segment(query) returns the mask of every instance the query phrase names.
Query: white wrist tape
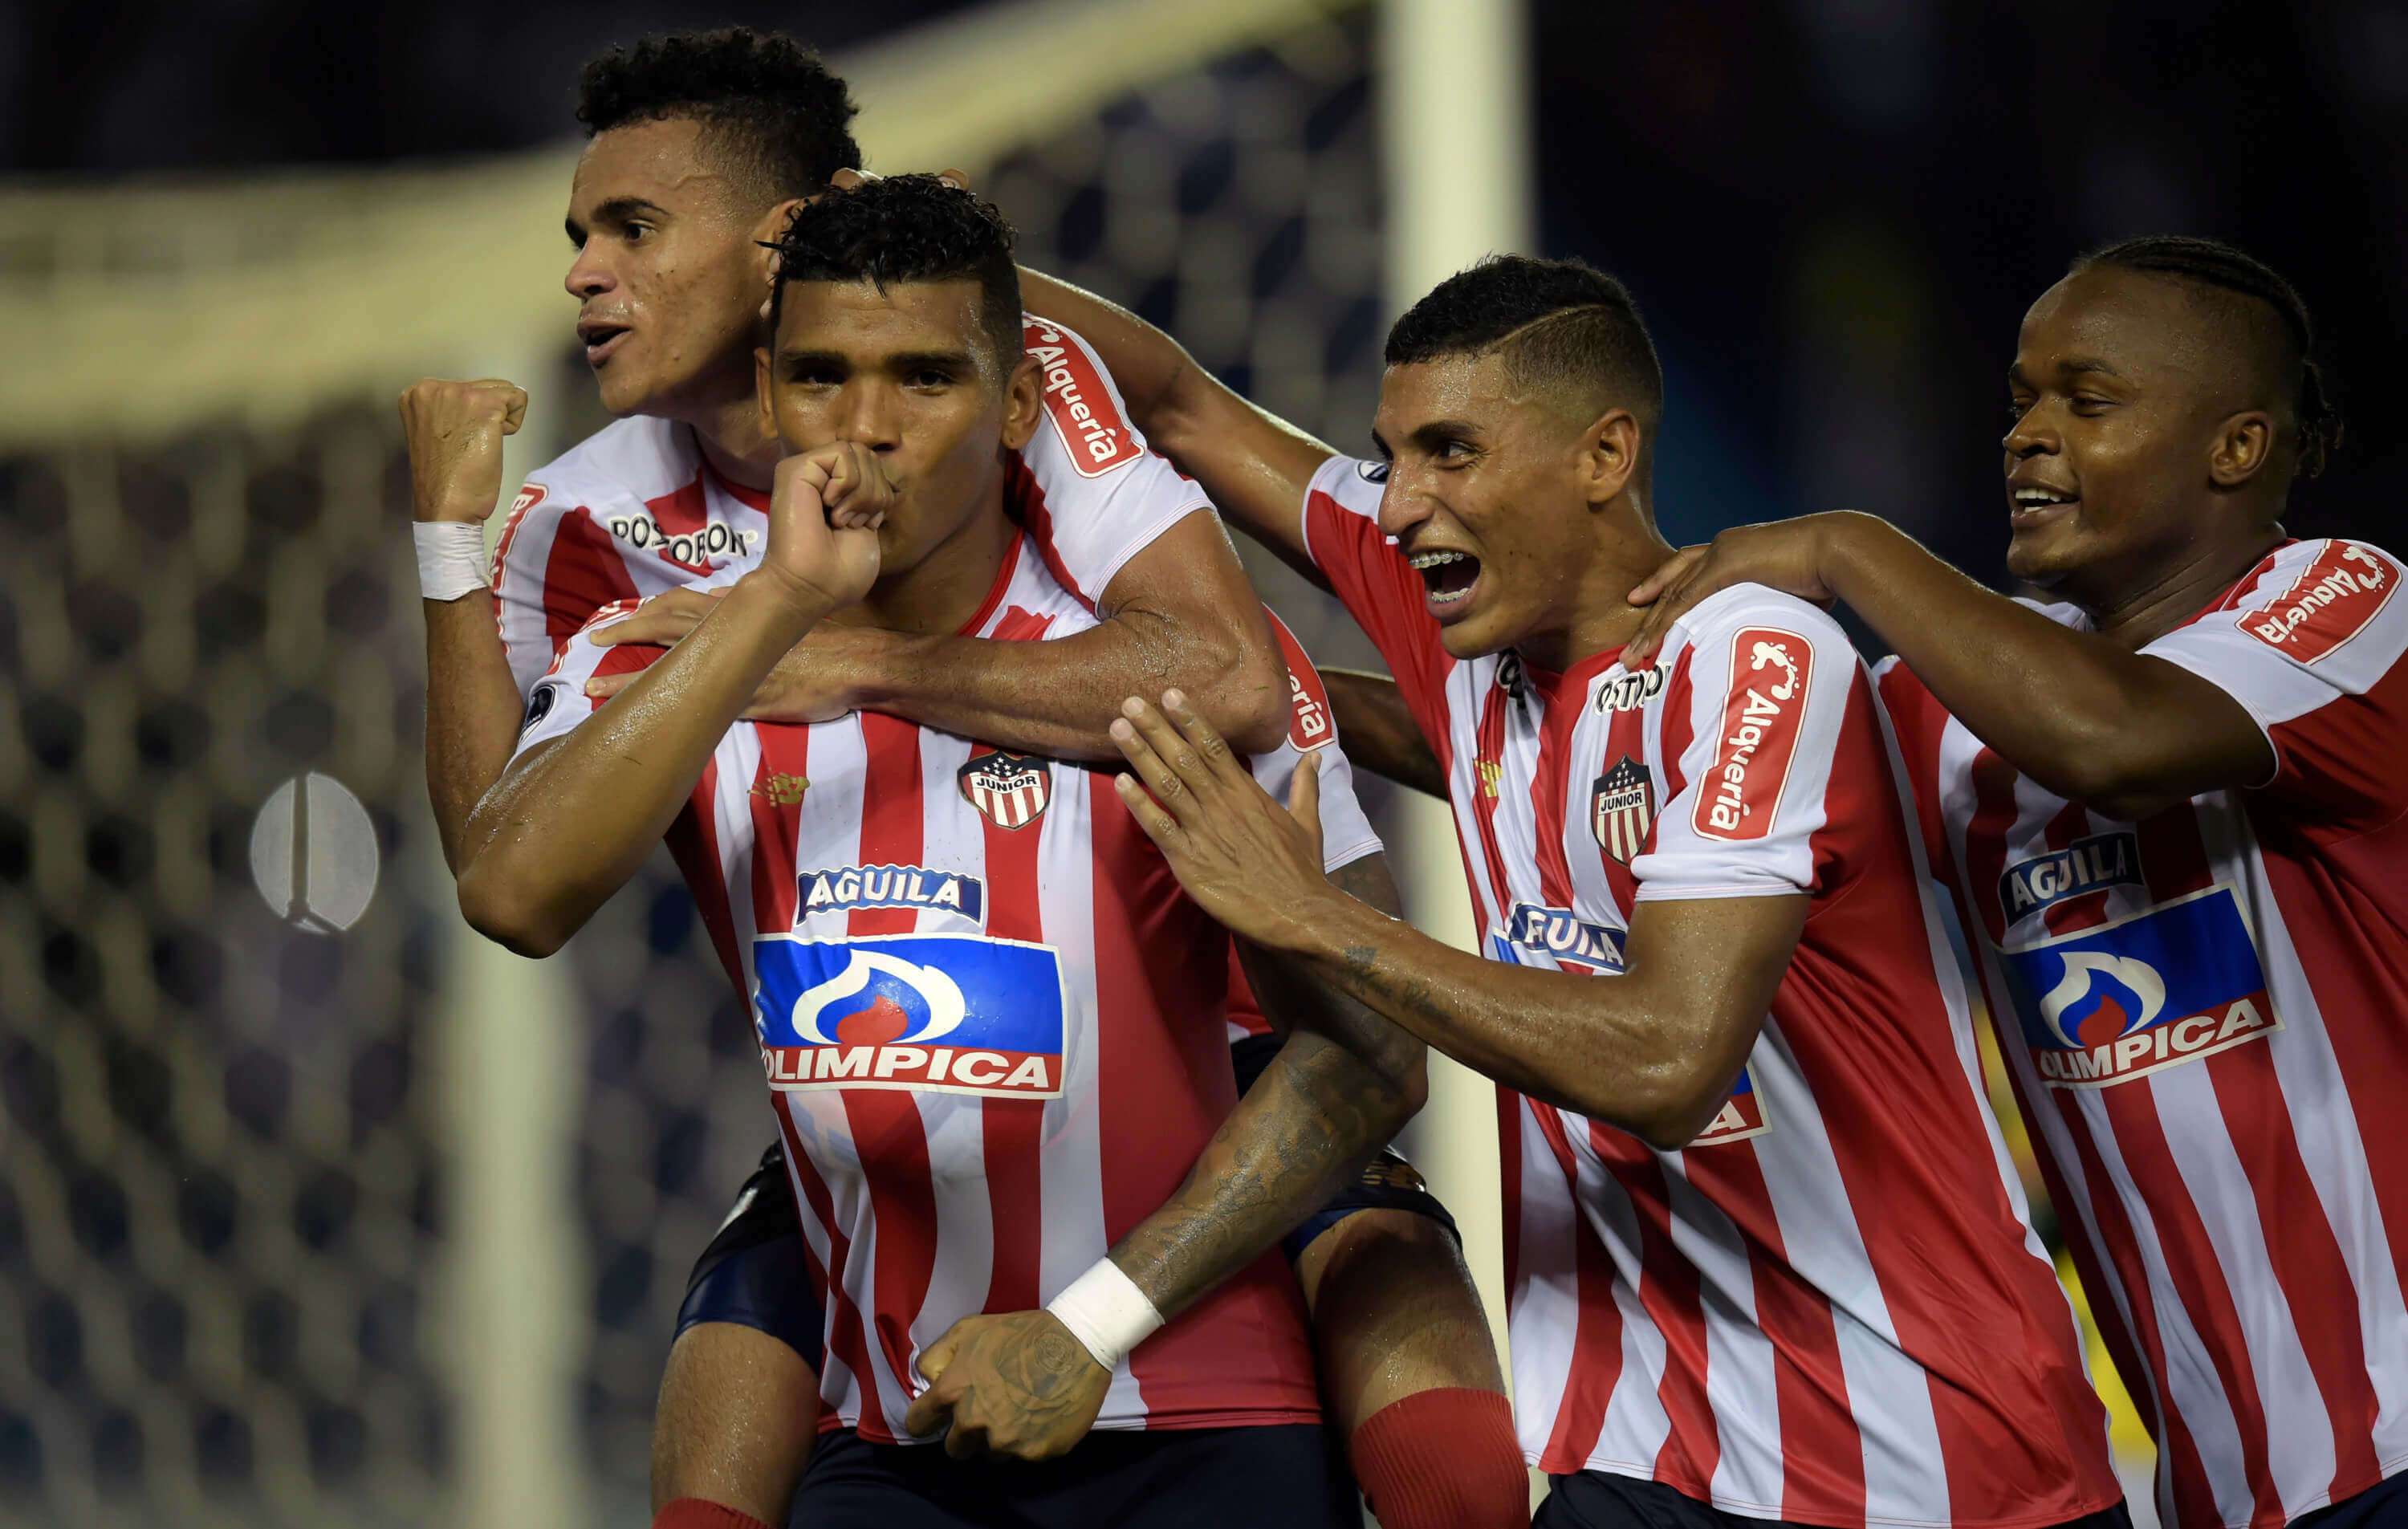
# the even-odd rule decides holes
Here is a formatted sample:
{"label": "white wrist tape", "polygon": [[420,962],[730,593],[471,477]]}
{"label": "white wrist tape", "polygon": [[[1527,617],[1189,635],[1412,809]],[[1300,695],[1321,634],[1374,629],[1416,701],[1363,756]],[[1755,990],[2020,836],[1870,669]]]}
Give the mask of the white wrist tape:
{"label": "white wrist tape", "polygon": [[484,528],[476,522],[414,522],[412,525],[423,597],[433,600],[452,601],[489,586],[484,556]]}
{"label": "white wrist tape", "polygon": [[1165,1324],[1164,1320],[1145,1293],[1108,1258],[1098,1261],[1048,1304],[1046,1309],[1058,1318],[1104,1368],[1114,1369],[1134,1347]]}

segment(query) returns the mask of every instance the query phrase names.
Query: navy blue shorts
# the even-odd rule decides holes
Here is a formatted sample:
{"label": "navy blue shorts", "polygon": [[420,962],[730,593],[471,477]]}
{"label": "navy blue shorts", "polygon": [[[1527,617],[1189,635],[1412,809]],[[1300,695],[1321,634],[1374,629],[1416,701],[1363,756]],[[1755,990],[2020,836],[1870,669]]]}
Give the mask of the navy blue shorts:
{"label": "navy blue shorts", "polygon": [[2384,1529],[2408,1523],[2408,1472],[2392,1476],[2347,1498],[2293,1520],[2289,1529]]}
{"label": "navy blue shorts", "polygon": [[[1663,1483],[1591,1470],[1573,1475],[1550,1477],[1550,1493],[1532,1520],[1532,1529],[1805,1529],[1789,1522],[1742,1516],[1691,1498]],[[2107,1509],[2066,1522],[2058,1529],[2132,1529],[2128,1508],[2120,1502]]]}
{"label": "navy blue shorts", "polygon": [[1332,1473],[1324,1430],[1319,1425],[1287,1424],[1209,1429],[1092,1432],[1065,1456],[1043,1462],[951,1459],[939,1445],[884,1445],[863,1442],[851,1429],[821,1433],[795,1498],[794,1529],[1089,1529],[1107,1524],[1121,1529],[1354,1529],[1364,1522],[1352,1485]]}
{"label": "navy blue shorts", "polygon": [[[816,1368],[824,1327],[809,1275],[781,1141],[772,1144],[746,1181],[726,1219],[695,1265],[677,1321],[677,1334],[702,1322],[730,1322],[769,1334],[791,1347]],[[1311,1242],[1349,1215],[1367,1209],[1402,1209],[1436,1222],[1460,1242],[1455,1221],[1406,1160],[1389,1148],[1369,1165],[1361,1177],[1283,1239],[1283,1247],[1292,1264]],[[1250,1089],[1282,1044],[1274,1036],[1242,1037],[1230,1048],[1240,1092]]]}

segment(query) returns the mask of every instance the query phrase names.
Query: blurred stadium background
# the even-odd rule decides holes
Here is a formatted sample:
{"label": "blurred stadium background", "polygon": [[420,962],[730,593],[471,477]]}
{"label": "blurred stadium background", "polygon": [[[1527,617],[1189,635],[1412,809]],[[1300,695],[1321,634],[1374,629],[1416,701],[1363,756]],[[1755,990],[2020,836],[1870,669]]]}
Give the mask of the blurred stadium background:
{"label": "blurred stadium background", "polygon": [[[1661,492],[1672,536],[1842,503],[1885,512],[1977,571],[1998,569],[1998,384],[2020,310],[2086,245],[2166,228],[2235,237],[2295,277],[2316,306],[2348,393],[2356,449],[2311,496],[2315,527],[2399,539],[2386,510],[2408,486],[2391,348],[2408,315],[2408,6],[2099,7],[1815,0],[1655,7],[1541,0],[1025,0],[495,7],[449,0],[345,7],[251,0],[200,7],[0,6],[0,324],[20,360],[0,371],[0,672],[15,722],[0,730],[0,1522],[42,1525],[644,1523],[650,1407],[683,1276],[766,1135],[752,1041],[665,857],[552,963],[522,963],[471,936],[455,914],[419,774],[423,664],[394,392],[419,375],[509,375],[536,395],[509,466],[519,475],[600,423],[559,289],[576,63],[640,30],[740,21],[792,29],[834,52],[855,89],[873,169],[966,166],[1021,226],[1025,258],[1138,307],[1268,407],[1360,450],[1387,318],[1438,277],[1493,248],[1582,253],[1627,278],[1656,326],[1673,392]],[[1484,1087],[1453,1072],[1413,1144],[1495,1287],[1494,1114]],[[1456,856],[1438,815],[1382,800],[1422,922],[1463,933]],[[1266,588],[1326,663],[1369,662],[1369,650],[1319,597],[1259,562]],[[2125,1406],[2118,1430],[2137,1477],[2147,1447]]]}

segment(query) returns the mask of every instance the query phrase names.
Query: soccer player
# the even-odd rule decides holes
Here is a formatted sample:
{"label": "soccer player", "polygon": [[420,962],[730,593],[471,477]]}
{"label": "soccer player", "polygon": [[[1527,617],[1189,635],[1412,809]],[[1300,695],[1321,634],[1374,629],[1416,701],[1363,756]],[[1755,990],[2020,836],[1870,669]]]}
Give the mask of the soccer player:
{"label": "soccer player", "polygon": [[[822,1391],[829,1410],[799,1493],[817,1521],[888,1525],[983,1522],[1000,1503],[1033,1522],[1326,1522],[1332,1508],[1295,1286],[1262,1252],[1359,1167],[1419,1103],[1415,1043],[1357,1006],[1277,1004],[1279,970],[1258,965],[1255,984],[1298,1029],[1235,1109],[1223,1028],[1227,947],[1086,769],[873,712],[808,725],[738,722],[773,665],[823,620],[1045,642],[1087,629],[1095,618],[1026,546],[1025,485],[1009,464],[1043,421],[1039,361],[1024,352],[1009,230],[990,207],[931,178],[899,178],[798,211],[781,242],[769,348],[759,360],[763,415],[796,454],[781,462],[763,556],[667,654],[572,638],[535,693],[518,758],[466,825],[459,883],[463,910],[481,931],[519,949],[554,949],[669,830],[731,977],[752,999],[813,1263],[831,1310]],[[1356,810],[1334,818],[1328,862],[1376,893],[1375,843]],[[646,672],[606,703],[582,690],[605,667]],[[1276,784],[1298,767],[1285,734],[1260,766]],[[1017,1470],[958,1459],[984,1449],[1050,1464]]]}
{"label": "soccer player", "polygon": [[1654,350],[1627,291],[1583,264],[1500,257],[1441,282],[1391,329],[1375,433],[1383,461],[1351,461],[1254,409],[1129,316],[1053,285],[1031,295],[1081,328],[1122,378],[1150,435],[1241,524],[1338,594],[1381,648],[1444,769],[1488,960],[1453,950],[1340,893],[1313,864],[1307,828],[1236,770],[1229,749],[1179,693],[1126,704],[1123,796],[1192,895],[1237,933],[1302,962],[1324,990],[1355,997],[1510,1087],[1503,1146],[1515,1410],[1525,1450],[1554,1479],[1541,1523],[1909,1522],[2000,1526],[2125,1520],[2067,1301],[2032,1234],[1981,1089],[1970,1018],[1866,673],[1835,624],[1809,604],[1764,589],[1733,590],[1690,612],[1657,663],[1627,667],[1620,651],[1641,617],[1623,596],[1671,552],[1655,531],[1650,471],[1663,397]]}
{"label": "soccer player", "polygon": [[[501,441],[523,414],[524,393],[507,382],[423,382],[404,396],[422,532],[437,537],[429,622],[428,779],[446,852],[455,860],[464,820],[510,757],[524,696],[561,644],[606,603],[666,591],[758,559],[776,447],[753,402],[752,327],[767,271],[754,242],[859,158],[845,86],[791,38],[738,29],[652,38],[599,58],[585,70],[579,112],[592,137],[573,187],[568,230],[580,250],[568,279],[603,399],[623,421],[535,475],[517,497],[489,595],[476,550],[501,487]],[[1226,721],[1252,742],[1290,725],[1276,650],[1214,519],[1126,425],[1109,379],[1076,336],[1032,319],[1025,338],[1047,367],[1048,422],[1017,454],[1033,548],[1066,586],[1095,601],[1097,627],[1045,646],[824,626],[778,666],[753,710],[800,722],[862,706],[979,730],[1001,745],[1069,756],[1109,757],[1110,702],[1131,685],[1170,677],[1226,696]],[[1485,1522],[1520,1493],[1494,1352],[1442,1212],[1398,1159],[1340,1195],[1315,1223],[1350,1210],[1300,1255],[1329,1391],[1364,1485],[1398,1524]],[[781,1519],[814,1422],[816,1344],[790,1349],[776,1334],[819,1330],[814,1317],[702,1301],[726,1319],[682,1324],[664,1382],[655,1452],[656,1508],[707,1495]],[[608,634],[691,626],[705,603],[667,593]],[[767,1270],[797,1266],[790,1244],[752,1242],[738,1263]],[[738,1265],[708,1254],[695,1280],[739,1281]],[[752,1199],[751,1221],[793,1225],[793,1210]]]}
{"label": "soccer player", "polygon": [[2401,871],[2408,797],[2408,613],[2397,558],[2361,541],[2290,538],[2281,524],[2295,480],[2316,471],[2338,428],[2314,362],[2310,315],[2290,283],[2250,255],[2212,240],[2157,236],[2084,256],[2026,314],[2010,369],[2004,457],[2009,570],[2047,603],[1994,594],[1872,516],[1841,513],[1733,530],[1660,570],[1632,595],[1656,605],[1641,646],[1742,579],[1849,604],[1896,653],[1880,682],[1943,877],[1955,895],[2053,1200],[2103,1332],[2157,1442],[2160,1516],[2185,1526],[2391,1523],[2408,1516],[2408,1318],[2400,1288],[2401,1239],[2408,1230],[2408,1150],[2384,1122],[2408,1078],[2408,876]]}

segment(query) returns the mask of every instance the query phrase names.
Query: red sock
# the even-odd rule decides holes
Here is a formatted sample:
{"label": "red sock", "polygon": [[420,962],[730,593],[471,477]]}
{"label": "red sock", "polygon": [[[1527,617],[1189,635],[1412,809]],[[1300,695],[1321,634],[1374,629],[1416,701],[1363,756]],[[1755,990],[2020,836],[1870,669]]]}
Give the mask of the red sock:
{"label": "red sock", "polygon": [[695,1497],[684,1497],[671,1501],[657,1512],[652,1522],[652,1529],[769,1529],[768,1525],[736,1508]]}
{"label": "red sock", "polygon": [[1382,1529],[1526,1529],[1530,1522],[1528,1478],[1512,1425],[1510,1403],[1498,1393],[1471,1387],[1423,1391],[1390,1405],[1365,1421],[1349,1440],[1349,1461]]}

